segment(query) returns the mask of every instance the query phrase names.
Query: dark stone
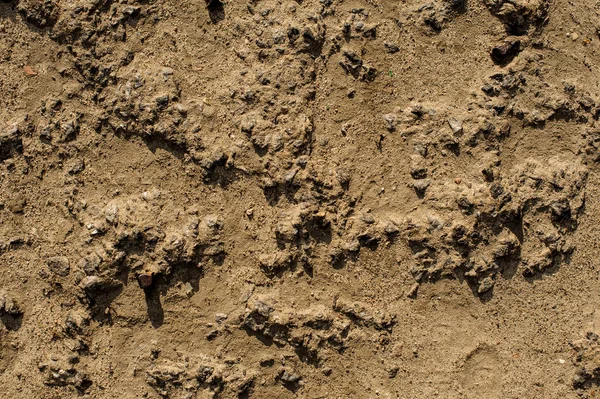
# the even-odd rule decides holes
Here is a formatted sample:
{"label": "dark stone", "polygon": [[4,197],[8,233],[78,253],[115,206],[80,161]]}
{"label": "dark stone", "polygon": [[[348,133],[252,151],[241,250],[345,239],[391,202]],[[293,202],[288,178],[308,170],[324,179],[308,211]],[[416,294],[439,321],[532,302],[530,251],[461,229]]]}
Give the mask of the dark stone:
{"label": "dark stone", "polygon": [[512,61],[518,54],[521,50],[521,42],[518,40],[514,40],[506,39],[501,43],[496,46],[492,49],[491,54],[492,59],[496,64],[501,65],[506,65]]}
{"label": "dark stone", "polygon": [[149,288],[152,286],[153,282],[153,275],[150,273],[143,273],[137,276],[138,284],[139,284],[140,288],[145,289]]}
{"label": "dark stone", "polygon": [[501,196],[504,192],[504,189],[500,184],[496,183],[492,183],[490,186],[490,193],[492,197],[493,198],[497,198]]}
{"label": "dark stone", "polygon": [[422,179],[427,177],[427,168],[423,167],[413,167],[415,168],[411,168],[410,173],[413,179]]}
{"label": "dark stone", "polygon": [[488,83],[487,83],[481,87],[481,90],[485,93],[490,96],[493,96],[498,94],[498,90],[495,87]]}
{"label": "dark stone", "polygon": [[159,110],[163,110],[167,108],[169,104],[169,96],[167,95],[162,95],[164,96],[160,96],[155,99],[157,106]]}
{"label": "dark stone", "polygon": [[396,53],[400,51],[399,47],[395,44],[387,42],[385,42],[384,45],[385,48],[388,53],[392,54]]}

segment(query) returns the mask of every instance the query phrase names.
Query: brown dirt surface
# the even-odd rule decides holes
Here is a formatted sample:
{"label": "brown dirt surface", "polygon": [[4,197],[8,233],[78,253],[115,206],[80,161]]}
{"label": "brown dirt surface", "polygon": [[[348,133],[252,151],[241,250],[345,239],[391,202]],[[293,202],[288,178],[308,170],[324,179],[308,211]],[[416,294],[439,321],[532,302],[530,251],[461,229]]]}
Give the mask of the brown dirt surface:
{"label": "brown dirt surface", "polygon": [[600,398],[600,79],[600,2],[591,0],[0,0],[0,398],[406,398]]}

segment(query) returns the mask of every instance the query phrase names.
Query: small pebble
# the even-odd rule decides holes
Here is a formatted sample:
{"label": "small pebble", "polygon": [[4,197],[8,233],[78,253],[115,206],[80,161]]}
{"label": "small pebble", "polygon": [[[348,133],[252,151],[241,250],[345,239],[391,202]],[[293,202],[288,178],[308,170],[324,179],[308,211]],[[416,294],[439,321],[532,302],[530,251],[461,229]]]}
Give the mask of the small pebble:
{"label": "small pebble", "polygon": [[26,75],[29,76],[35,76],[38,74],[31,66],[27,65],[23,67],[23,69]]}
{"label": "small pebble", "polygon": [[143,273],[137,276],[138,283],[140,287],[140,288],[145,289],[149,288],[152,286],[153,282],[153,277],[151,273]]}
{"label": "small pebble", "polygon": [[458,120],[454,118],[448,118],[448,123],[451,129],[455,135],[459,135],[463,133],[463,127],[462,123]]}
{"label": "small pebble", "polygon": [[67,276],[70,272],[70,263],[68,258],[63,256],[50,257],[52,258],[47,259],[47,265],[49,269],[52,273],[63,277]]}

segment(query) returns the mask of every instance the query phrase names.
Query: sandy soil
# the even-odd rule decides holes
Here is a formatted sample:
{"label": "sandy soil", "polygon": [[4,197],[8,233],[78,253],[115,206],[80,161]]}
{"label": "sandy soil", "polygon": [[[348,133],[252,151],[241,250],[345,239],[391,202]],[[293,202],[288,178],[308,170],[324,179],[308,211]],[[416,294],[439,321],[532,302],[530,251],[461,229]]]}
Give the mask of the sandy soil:
{"label": "sandy soil", "polygon": [[0,0],[0,397],[5,398],[558,398],[600,398],[600,264],[600,127],[600,2],[589,0],[258,0],[228,2],[191,0]]}

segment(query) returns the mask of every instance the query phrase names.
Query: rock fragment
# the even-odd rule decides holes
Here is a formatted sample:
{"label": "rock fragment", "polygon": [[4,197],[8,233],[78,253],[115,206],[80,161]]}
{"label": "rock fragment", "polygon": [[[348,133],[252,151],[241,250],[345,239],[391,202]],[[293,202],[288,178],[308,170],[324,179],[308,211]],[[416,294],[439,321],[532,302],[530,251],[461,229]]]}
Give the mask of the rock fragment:
{"label": "rock fragment", "polygon": [[50,271],[54,274],[59,276],[64,277],[68,276],[70,272],[70,263],[68,258],[63,256],[50,257],[52,258],[47,259],[47,265]]}
{"label": "rock fragment", "polygon": [[463,132],[463,123],[458,120],[454,118],[448,118],[448,120],[447,121],[453,133],[457,136],[462,134]]}
{"label": "rock fragment", "polygon": [[396,130],[395,125],[396,120],[396,116],[392,114],[386,114],[382,116],[386,124],[386,127],[388,131],[392,132]]}
{"label": "rock fragment", "polygon": [[147,289],[151,287],[153,283],[153,277],[152,273],[143,273],[137,276],[137,280],[139,285],[141,289]]}
{"label": "rock fragment", "polygon": [[424,194],[427,189],[431,184],[431,179],[417,179],[411,183],[412,188],[419,194]]}
{"label": "rock fragment", "polygon": [[34,68],[28,65],[26,65],[23,67],[24,73],[28,76],[36,76],[38,73],[33,69]]}
{"label": "rock fragment", "polygon": [[79,158],[73,162],[69,168],[68,173],[71,175],[75,175],[81,173],[85,168],[85,163],[83,159]]}
{"label": "rock fragment", "polygon": [[518,54],[521,50],[521,42],[518,40],[505,39],[503,42],[497,45],[492,49],[491,54],[492,60],[497,64],[501,65],[505,65],[511,62]]}
{"label": "rock fragment", "polygon": [[106,221],[111,224],[115,224],[118,222],[118,218],[119,208],[117,204],[113,202],[110,202],[105,208],[104,212]]}
{"label": "rock fragment", "polygon": [[286,370],[284,370],[281,375],[280,379],[285,382],[290,383],[297,383],[301,381],[302,377],[295,373],[290,372]]}
{"label": "rock fragment", "polygon": [[119,288],[123,285],[120,281],[108,278],[104,278],[97,276],[88,276],[83,279],[80,283],[80,287],[85,291],[88,296],[93,297],[98,296]]}
{"label": "rock fragment", "polygon": [[0,313],[5,313],[9,315],[15,317],[24,314],[13,298],[4,290],[0,289]]}

